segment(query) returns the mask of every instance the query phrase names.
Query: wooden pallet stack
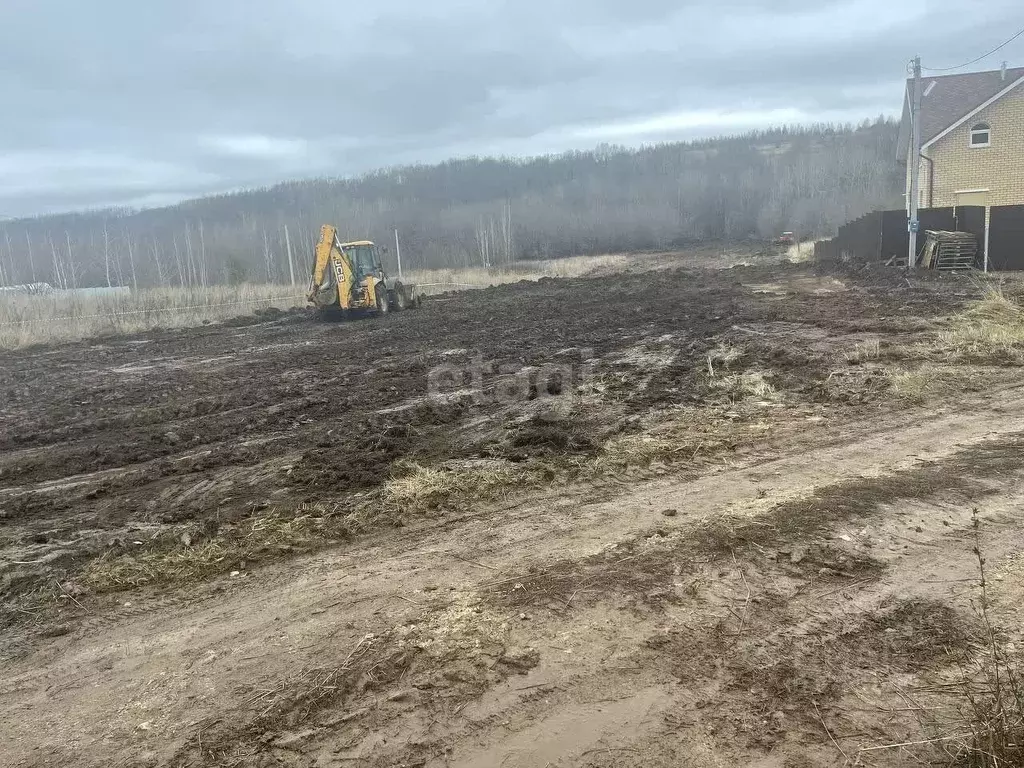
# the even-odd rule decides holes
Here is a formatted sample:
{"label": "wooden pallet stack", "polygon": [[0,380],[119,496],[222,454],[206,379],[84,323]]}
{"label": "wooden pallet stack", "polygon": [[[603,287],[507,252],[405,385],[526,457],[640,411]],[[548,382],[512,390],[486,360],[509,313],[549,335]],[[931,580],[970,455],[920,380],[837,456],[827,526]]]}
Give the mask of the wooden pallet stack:
{"label": "wooden pallet stack", "polygon": [[977,237],[973,234],[968,232],[938,231],[928,230],[926,234],[926,240],[921,256],[920,267],[927,269],[934,269],[942,271],[950,271],[969,270],[975,267],[978,249]]}

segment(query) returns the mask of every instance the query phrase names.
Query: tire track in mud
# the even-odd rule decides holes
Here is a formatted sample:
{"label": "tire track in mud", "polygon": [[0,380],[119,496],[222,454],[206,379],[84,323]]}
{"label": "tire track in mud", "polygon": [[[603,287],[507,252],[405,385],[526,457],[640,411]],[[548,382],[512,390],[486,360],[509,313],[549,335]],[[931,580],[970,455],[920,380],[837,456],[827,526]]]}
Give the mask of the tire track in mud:
{"label": "tire track in mud", "polygon": [[[865,683],[865,669],[901,672],[943,664],[947,643],[965,644],[978,635],[972,621],[946,605],[941,591],[914,583],[924,566],[942,561],[949,581],[960,581],[972,568],[971,544],[959,538],[970,523],[970,505],[985,499],[1013,505],[1021,496],[1000,497],[1001,488],[986,481],[1021,480],[1020,455],[1024,434],[972,446],[934,464],[871,478],[845,481],[821,488],[805,502],[781,502],[766,516],[745,523],[749,530],[784,529],[778,542],[735,536],[735,547],[708,546],[707,532],[654,542],[644,538],[601,556],[555,564],[536,576],[524,575],[484,591],[486,601],[509,616],[528,611],[532,624],[544,625],[543,637],[559,639],[542,654],[541,683],[532,674],[505,693],[504,708],[493,702],[461,727],[454,724],[427,749],[422,743],[412,751],[380,749],[380,763],[421,759],[432,751],[437,765],[536,765],[601,751],[602,745],[617,756],[608,765],[674,765],[708,743],[708,738],[680,739],[679,722],[711,729],[716,751],[756,753],[783,743],[787,729],[817,727],[815,705],[830,714],[848,687]],[[592,613],[603,616],[616,636],[627,637],[646,624],[651,636],[634,638],[634,649],[623,658],[623,673],[595,663],[570,675],[543,662],[581,619]],[[901,550],[903,520],[896,510],[909,500],[937,514],[931,533],[939,537]],[[860,539],[872,550],[892,535],[898,553],[880,559],[845,542],[843,530],[859,528],[870,519],[878,524]],[[642,728],[625,714],[639,706],[664,718],[667,725]],[[1016,547],[1021,530],[1002,530],[992,554],[1004,554]],[[823,517],[813,525],[793,530],[786,517],[813,517],[816,511]],[[662,762],[652,762],[668,741],[680,747]],[[695,701],[720,701],[720,711],[705,714]],[[836,513],[835,500],[853,497],[857,501]],[[764,552],[771,543],[797,545],[775,553]],[[778,717],[764,728],[764,719],[785,709],[785,728]],[[594,722],[603,722],[602,710],[613,713],[613,721],[595,730]],[[683,617],[682,625],[666,630],[667,616]],[[707,593],[695,609],[694,583]],[[538,689],[544,696],[521,696],[512,692]],[[483,750],[464,745],[489,742]],[[561,731],[572,739],[550,738]],[[597,649],[583,647],[589,659]],[[453,741],[464,748],[447,751]]]}
{"label": "tire track in mud", "polygon": [[[983,507],[985,556],[996,560],[1021,551],[1022,523],[1013,513],[1024,499],[1024,432],[971,446],[933,464],[866,479],[849,480],[821,488],[802,502],[785,502],[741,525],[764,536],[715,537],[709,548],[706,530],[668,540],[641,539],[612,553],[554,565],[531,585],[529,576],[498,588],[490,597],[511,612],[525,610],[546,626],[544,636],[563,643],[581,614],[605,616],[610,631],[627,637],[646,625],[649,633],[626,656],[640,671],[622,677],[596,662],[567,676],[554,664],[540,667],[546,698],[524,700],[507,691],[502,707],[493,706],[484,730],[461,734],[466,747],[427,765],[533,765],[566,760],[568,765],[644,766],[719,765],[718,760],[747,762],[780,749],[799,763],[828,745],[821,718],[826,716],[837,733],[857,733],[866,724],[845,712],[874,690],[879,715],[903,702],[877,695],[879,679],[905,685],[908,674],[924,673],[967,660],[984,634],[964,595],[978,576],[971,525],[974,505]],[[651,690],[661,691],[656,716],[663,724],[642,734],[615,725],[600,733],[588,732],[587,721],[601,715],[585,702],[620,701],[626,707],[642,705]],[[900,740],[906,728],[920,727],[911,716],[849,742],[850,750]],[[537,735],[555,728],[584,737],[558,741],[547,751],[503,726],[511,719]],[[793,728],[819,733],[817,738],[790,739]],[[609,759],[581,758],[608,748]],[[704,762],[700,756],[710,749],[717,757]],[[792,526],[793,515],[811,525]],[[837,511],[837,499],[854,500]]]}
{"label": "tire track in mud", "polygon": [[[646,531],[659,539],[658,530],[676,539],[685,528],[720,515],[734,522],[734,528],[711,528],[746,545],[762,542],[764,516],[774,515],[785,525],[792,516],[813,525],[816,510],[830,510],[833,500],[852,514],[873,514],[877,504],[904,492],[906,499],[947,485],[949,490],[975,485],[969,464],[954,465],[955,472],[945,472],[945,461],[963,462],[974,455],[971,446],[997,439],[999,466],[1008,471],[1014,469],[1015,429],[1024,430],[1024,391],[1015,387],[1004,390],[997,423],[979,422],[975,415],[959,413],[932,415],[922,420],[920,412],[908,413],[909,422],[888,426],[872,421],[844,425],[844,437],[811,435],[811,445],[825,437],[826,447],[804,447],[801,453],[779,457],[771,449],[727,470],[684,481],[672,478],[630,485],[629,491],[617,490],[611,501],[597,503],[552,496],[545,501],[525,499],[493,509],[477,510],[424,527],[367,536],[337,549],[339,556],[312,556],[315,563],[350,562],[351,553],[363,552],[374,561],[424,559],[428,565],[452,556],[485,560],[492,565],[512,556],[518,567],[498,571],[504,580],[527,576],[531,562],[540,570],[550,569],[551,558],[562,559],[568,546],[575,554],[561,562],[576,565],[609,544],[632,540]],[[140,595],[129,611],[90,618],[89,628],[118,625],[141,610],[149,613],[178,604],[188,604],[209,591],[206,586],[196,591],[159,595],[153,611],[144,607],[151,599]],[[260,583],[271,589],[280,578],[273,573],[305,567],[302,559],[289,566],[269,567]],[[623,520],[620,512],[625,508],[643,510],[645,515]],[[771,488],[763,498],[762,490],[784,477],[784,487]],[[952,439],[967,447],[960,460]],[[704,541],[701,545],[721,548],[722,539]],[[662,509],[678,510],[671,519],[660,515]],[[890,474],[890,470],[901,466],[907,471]],[[737,510],[754,518],[736,518]]]}

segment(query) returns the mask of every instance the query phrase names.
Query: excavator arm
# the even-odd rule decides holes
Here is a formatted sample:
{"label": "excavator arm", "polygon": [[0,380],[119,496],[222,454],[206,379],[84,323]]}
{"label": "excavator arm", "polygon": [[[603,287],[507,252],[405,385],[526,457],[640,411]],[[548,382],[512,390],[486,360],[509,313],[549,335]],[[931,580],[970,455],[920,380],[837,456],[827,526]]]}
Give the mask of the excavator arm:
{"label": "excavator arm", "polygon": [[325,225],[321,228],[320,239],[316,247],[309,297],[310,302],[321,308],[335,306],[343,310],[349,310],[356,278],[353,265],[341,245],[335,226]]}

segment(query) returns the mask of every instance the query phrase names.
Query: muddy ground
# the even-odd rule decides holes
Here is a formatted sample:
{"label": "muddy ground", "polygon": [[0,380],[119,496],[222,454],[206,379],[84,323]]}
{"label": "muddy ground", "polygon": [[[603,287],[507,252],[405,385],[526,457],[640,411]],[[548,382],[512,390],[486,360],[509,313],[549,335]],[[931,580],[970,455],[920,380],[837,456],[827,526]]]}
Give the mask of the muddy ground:
{"label": "muddy ground", "polygon": [[[935,344],[938,330],[980,292],[968,278],[906,278],[898,272],[828,271],[788,263],[687,269],[687,254],[635,259],[626,272],[512,285],[429,298],[420,310],[352,323],[318,325],[302,312],[248,318],[222,325],[2,353],[0,364],[0,664],[1,763],[15,765],[813,766],[947,761],[956,727],[930,713],[951,714],[957,701],[933,697],[985,649],[985,627],[978,614],[972,512],[976,506],[991,570],[999,572],[991,613],[1012,628],[1018,591],[1024,396],[1016,366],[949,364]],[[933,379],[908,398],[892,374],[926,365]]]}

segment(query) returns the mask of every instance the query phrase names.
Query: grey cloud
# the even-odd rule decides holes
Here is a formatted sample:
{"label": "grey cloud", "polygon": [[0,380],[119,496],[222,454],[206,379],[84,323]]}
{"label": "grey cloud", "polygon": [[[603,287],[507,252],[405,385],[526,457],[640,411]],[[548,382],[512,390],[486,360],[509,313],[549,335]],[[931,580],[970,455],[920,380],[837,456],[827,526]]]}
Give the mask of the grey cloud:
{"label": "grey cloud", "polygon": [[[77,0],[6,0],[0,10],[0,91],[5,109],[0,134],[0,197],[0,214],[12,215],[109,204],[143,204],[306,176],[354,174],[387,164],[439,160],[451,153],[560,151],[608,135],[625,144],[749,128],[758,115],[794,115],[805,120],[899,112],[905,62],[917,51],[936,66],[958,63],[997,43],[1018,20],[1017,0],[990,0],[984,18],[964,18],[959,0],[691,0],[479,0],[382,0],[375,4],[318,0],[171,0],[84,2]],[[684,116],[664,123],[671,128],[629,131],[666,115]],[[1024,57],[1024,39],[1000,54],[1008,59]]]}

